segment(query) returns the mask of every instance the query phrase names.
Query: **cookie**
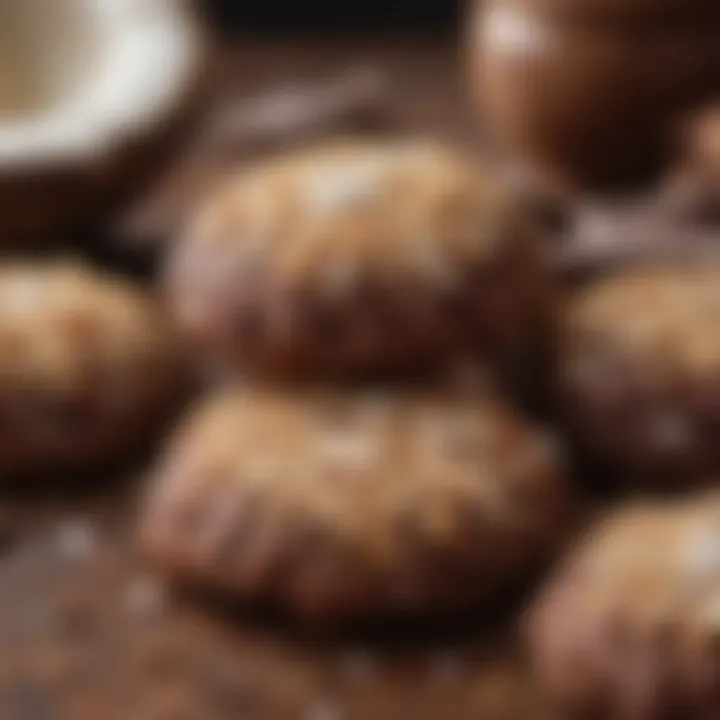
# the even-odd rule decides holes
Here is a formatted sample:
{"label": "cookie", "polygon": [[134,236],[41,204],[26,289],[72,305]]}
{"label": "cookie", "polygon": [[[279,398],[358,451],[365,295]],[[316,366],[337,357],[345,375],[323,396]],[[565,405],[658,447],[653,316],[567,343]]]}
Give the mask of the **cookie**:
{"label": "cookie", "polygon": [[208,199],[172,251],[167,272],[170,301],[181,327],[196,341],[233,367],[262,376],[343,378],[411,368],[434,367],[459,355],[482,354],[504,366],[526,362],[545,335],[552,292],[542,241],[532,219],[491,174],[444,146],[423,140],[396,139],[371,141],[349,140],[275,157],[237,172]]}
{"label": "cookie", "polygon": [[367,391],[286,392],[229,390],[197,410],[179,432],[155,472],[140,524],[140,540],[149,557],[168,575],[242,601],[259,602],[300,618],[333,622],[374,615],[422,614],[490,602],[510,586],[523,581],[551,554],[562,533],[569,492],[555,443],[495,401],[446,396],[374,395]]}
{"label": "cookie", "polygon": [[556,700],[574,709],[581,718],[632,718],[636,720],[659,720],[669,718],[696,718],[703,720],[720,717],[720,666],[717,655],[720,626],[720,496],[717,492],[682,501],[642,503],[620,509],[593,530],[554,578],[529,615],[527,633],[531,659],[544,686]]}
{"label": "cookie", "polygon": [[720,264],[711,261],[703,265],[627,269],[584,288],[571,300],[561,324],[561,368],[559,373],[567,423],[585,454],[621,484],[671,489],[702,481],[720,471],[720,332]]}
{"label": "cookie", "polygon": [[105,276],[87,266],[69,261],[49,261],[33,263],[14,261],[0,265],[0,479],[47,471],[60,472],[80,470],[119,456],[146,441],[160,420],[179,396],[182,380],[179,356],[168,321],[152,297],[125,281]]}

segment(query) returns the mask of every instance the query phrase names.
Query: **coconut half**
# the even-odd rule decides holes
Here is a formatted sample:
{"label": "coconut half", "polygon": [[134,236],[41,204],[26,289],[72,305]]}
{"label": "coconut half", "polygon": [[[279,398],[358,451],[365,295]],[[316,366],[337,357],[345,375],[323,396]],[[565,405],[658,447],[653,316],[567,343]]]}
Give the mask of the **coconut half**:
{"label": "coconut half", "polygon": [[73,223],[82,223],[117,201],[148,171],[148,164],[158,159],[195,87],[201,58],[201,34],[191,11],[181,0],[1,0],[0,5],[0,245],[52,232],[60,232]]}

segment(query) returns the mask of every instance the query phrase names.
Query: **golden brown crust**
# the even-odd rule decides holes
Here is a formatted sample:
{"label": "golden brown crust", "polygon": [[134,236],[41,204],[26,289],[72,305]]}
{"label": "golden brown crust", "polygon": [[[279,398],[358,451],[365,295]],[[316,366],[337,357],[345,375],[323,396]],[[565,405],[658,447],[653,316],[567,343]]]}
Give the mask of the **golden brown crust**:
{"label": "golden brown crust", "polygon": [[631,270],[600,281],[581,292],[569,305],[562,327],[562,378],[569,422],[584,448],[599,460],[620,471],[630,483],[668,484],[675,485],[700,481],[720,470],[720,458],[715,443],[720,414],[720,336],[717,331],[720,314],[720,265],[712,264]]}
{"label": "golden brown crust", "polygon": [[635,720],[655,720],[672,717],[713,718],[720,714],[720,667],[716,661],[720,628],[720,497],[717,493],[667,504],[639,504],[621,509],[593,530],[542,595],[529,618],[530,650],[540,677],[554,696],[585,713],[582,717],[631,717]]}
{"label": "golden brown crust", "polygon": [[453,398],[324,393],[276,394],[268,391],[236,392],[213,399],[189,420],[157,471],[141,526],[145,548],[169,574],[251,600],[265,600],[301,616],[334,618],[371,612],[426,611],[487,601],[545,561],[560,536],[569,492],[553,444],[498,404]]}
{"label": "golden brown crust", "polygon": [[126,282],[98,274],[87,266],[69,262],[26,264],[12,262],[0,267],[0,475],[6,478],[15,474],[49,469],[64,470],[91,465],[97,460],[140,441],[179,392],[181,373],[173,335],[164,314],[150,296]]}
{"label": "golden brown crust", "polygon": [[256,165],[229,179],[200,211],[173,254],[168,272],[171,301],[182,326],[199,341],[213,347],[241,368],[276,375],[351,375],[401,366],[435,365],[463,351],[479,349],[502,356],[523,354],[536,342],[547,316],[549,276],[535,228],[493,180],[445,146],[418,140],[378,142],[345,141],[284,156]]}

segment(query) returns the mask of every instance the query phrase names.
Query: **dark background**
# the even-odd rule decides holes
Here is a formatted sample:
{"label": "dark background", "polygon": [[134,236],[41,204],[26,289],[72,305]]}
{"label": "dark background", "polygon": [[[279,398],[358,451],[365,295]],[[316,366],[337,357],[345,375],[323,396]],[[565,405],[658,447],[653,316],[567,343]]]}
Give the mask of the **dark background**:
{"label": "dark background", "polygon": [[289,32],[332,31],[353,32],[411,30],[420,30],[434,32],[447,32],[457,24],[463,4],[462,0],[205,0],[215,21],[223,30],[235,33],[264,31],[271,32]]}

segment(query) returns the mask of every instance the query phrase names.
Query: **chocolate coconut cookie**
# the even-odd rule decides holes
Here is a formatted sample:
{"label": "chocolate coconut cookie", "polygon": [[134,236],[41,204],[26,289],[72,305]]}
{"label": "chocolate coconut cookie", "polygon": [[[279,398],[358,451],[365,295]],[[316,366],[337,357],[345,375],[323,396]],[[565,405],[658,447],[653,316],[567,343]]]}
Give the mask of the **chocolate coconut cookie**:
{"label": "chocolate coconut cookie", "polygon": [[720,716],[720,666],[717,655],[720,626],[720,497],[717,493],[675,503],[638,505],[622,509],[594,530],[550,585],[529,616],[529,646],[537,673],[553,696],[585,718],[632,718],[638,720],[693,718],[709,720]]}
{"label": "chocolate coconut cookie", "polygon": [[0,265],[0,462],[0,477],[5,480],[17,475],[84,469],[144,442],[179,394],[182,375],[168,323],[149,295],[128,283],[96,273],[91,267],[62,261],[32,264],[15,262]]}
{"label": "chocolate coconut cookie", "polygon": [[657,488],[683,488],[694,482],[703,481],[720,470],[720,335],[720,264],[710,264],[693,266],[633,269],[599,281],[579,293],[569,304],[562,326],[561,379],[568,425],[586,454],[608,471],[605,475],[635,487],[642,485]]}
{"label": "chocolate coconut cookie", "polygon": [[513,585],[524,581],[552,554],[564,532],[569,491],[552,441],[495,402],[448,397],[321,393],[276,394],[271,391],[231,391],[212,400],[194,414],[172,444],[156,472],[141,523],[141,540],[148,555],[170,576],[240,600],[259,601],[310,621],[339,621],[372,614],[421,613],[485,604]]}
{"label": "chocolate coconut cookie", "polygon": [[528,362],[546,332],[550,292],[549,273],[535,225],[491,176],[446,147],[426,141],[404,139],[369,142],[347,141],[290,154],[242,170],[224,184],[198,214],[172,254],[167,277],[171,301],[179,321],[188,334],[235,366],[256,374],[287,377],[368,375],[391,369],[433,367],[460,354],[479,353],[508,367]]}

